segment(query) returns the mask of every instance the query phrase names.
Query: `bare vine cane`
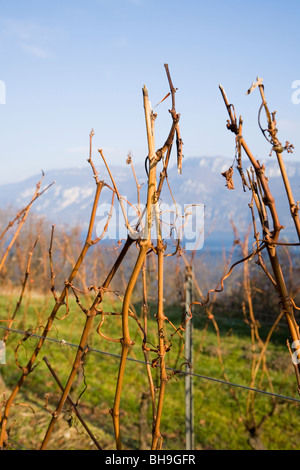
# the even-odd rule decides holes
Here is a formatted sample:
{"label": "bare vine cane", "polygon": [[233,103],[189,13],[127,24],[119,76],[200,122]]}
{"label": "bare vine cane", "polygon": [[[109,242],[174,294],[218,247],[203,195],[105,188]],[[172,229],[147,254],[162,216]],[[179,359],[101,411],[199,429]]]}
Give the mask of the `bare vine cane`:
{"label": "bare vine cane", "polygon": [[236,138],[248,157],[254,170],[258,182],[261,189],[264,205],[268,207],[270,212],[273,225],[273,231],[268,227],[261,218],[264,242],[271,265],[276,286],[282,308],[284,312],[290,335],[294,345],[296,345],[296,350],[299,360],[297,365],[298,372],[300,369],[300,340],[299,327],[296,321],[294,313],[293,304],[290,298],[283,274],[280,262],[277,253],[277,243],[279,238],[280,232],[283,228],[280,224],[274,198],[269,187],[268,180],[265,175],[265,167],[256,160],[250,150],[242,134],[242,120],[241,118],[238,126],[233,105],[229,104],[224,88],[220,85],[219,87],[229,116],[227,123],[227,128],[235,134]]}
{"label": "bare vine cane", "polygon": [[[75,264],[72,269],[67,282],[64,287],[53,308],[49,316],[41,338],[40,339],[33,353],[28,362],[27,366],[23,368],[22,374],[5,404],[4,412],[1,420],[0,449],[1,449],[6,445],[5,438],[7,435],[6,430],[11,406],[12,406],[15,399],[22,387],[28,375],[33,371],[35,362],[43,346],[45,340],[51,329],[53,323],[60,308],[65,305],[65,301],[69,284],[71,284],[77,274],[80,267],[84,260],[89,248],[93,245],[92,235],[96,213],[101,192],[104,185],[104,181],[99,181],[97,173],[92,164],[93,172],[96,184],[96,188],[92,210],[90,218],[89,227],[87,232],[86,239],[81,252]],[[91,164],[91,154],[89,160]]]}
{"label": "bare vine cane", "polygon": [[[69,395],[70,391],[82,362],[84,356],[88,350],[87,342],[93,325],[94,319],[99,313],[98,307],[102,302],[105,291],[107,290],[113,278],[118,270],[130,247],[134,241],[133,237],[128,236],[126,241],[115,263],[111,269],[104,282],[97,290],[98,292],[96,297],[89,309],[81,308],[86,316],[86,321],[83,329],[79,346],[69,377],[55,411],[52,413],[52,417],[42,443],[41,450],[45,450],[48,444],[56,422],[62,411],[64,405]],[[105,159],[102,150],[99,151],[106,165],[114,185],[114,194],[117,195],[119,202],[122,202],[115,183]],[[81,305],[78,297],[73,286],[70,284],[75,295],[77,303]],[[108,227],[109,219],[102,234],[103,236]],[[103,237],[98,237],[97,242],[102,238]],[[125,210],[123,207],[124,215],[125,216]],[[128,226],[127,218],[126,220]]]}
{"label": "bare vine cane", "polygon": [[155,394],[155,390],[154,383],[152,375],[148,349],[147,346],[148,322],[148,316],[149,310],[147,294],[147,276],[146,278],[147,273],[146,269],[147,263],[147,259],[146,257],[142,272],[143,296],[143,326],[145,333],[145,340],[143,343],[143,351],[144,357],[146,364],[146,368],[148,380],[150,397],[151,397],[152,413],[152,417],[153,427],[156,420],[156,411]]}
{"label": "bare vine cane", "polygon": [[[94,435],[85,422],[82,417],[77,408],[77,406],[68,395],[68,401],[70,405],[72,410],[76,415],[78,419],[94,443],[98,450],[103,450],[101,446]],[[48,358],[45,356],[43,359],[52,375],[57,383],[59,387],[62,391],[64,390],[63,386],[60,381],[56,373],[50,364]]]}
{"label": "bare vine cane", "polygon": [[[129,309],[131,296],[140,272],[143,268],[147,253],[151,245],[152,208],[157,201],[157,192],[156,171],[158,162],[162,159],[165,153],[170,151],[177,128],[180,116],[175,111],[171,113],[172,117],[172,125],[167,139],[163,147],[155,151],[155,145],[154,124],[156,116],[151,109],[147,88],[144,85],[143,92],[143,97],[146,127],[148,146],[148,155],[147,159],[149,163],[146,214],[146,218],[144,234],[139,243],[139,254],[126,289],[123,303],[122,316],[122,350],[117,383],[113,408],[111,412],[113,420],[116,444],[118,450],[122,450],[122,440],[120,430],[120,404],[127,357],[133,343],[131,339],[128,320],[129,316]],[[158,186],[161,191],[162,184]],[[161,176],[162,180],[165,177]]]}
{"label": "bare vine cane", "polygon": [[153,429],[152,450],[161,450],[163,438],[160,430],[164,399],[168,377],[166,371],[165,355],[169,348],[165,340],[164,325],[166,318],[164,314],[164,258],[165,246],[161,234],[161,230],[160,223],[158,219],[158,215],[156,212],[157,240],[157,248],[156,248],[158,260],[158,287],[157,291],[158,299],[157,316],[156,314],[157,324],[158,348],[158,352],[160,372],[160,382],[156,416]]}
{"label": "bare vine cane", "polygon": [[102,286],[98,289],[98,293],[90,309],[84,312],[86,315],[86,320],[80,341],[79,348],[74,361],[72,369],[62,395],[55,411],[52,416],[52,418],[42,444],[41,446],[41,450],[45,450],[47,446],[57,420],[62,411],[65,402],[68,396],[76,376],[87,347],[87,342],[93,323],[94,319],[99,313],[98,308],[102,301],[105,290],[108,288],[114,276],[126,255],[129,248],[135,240],[135,232],[129,225],[125,209],[123,205],[122,200],[111,172],[101,149],[98,150],[105,164],[113,184],[115,193],[121,206],[125,220],[126,225],[130,234],[116,262]]}
{"label": "bare vine cane", "polygon": [[[257,81],[249,88],[247,94],[249,94],[257,87],[259,88],[262,100],[262,103],[259,110],[258,119],[259,126],[264,136],[272,146],[271,155],[273,151],[275,152],[282,177],[286,192],[290,207],[290,211],[297,233],[300,242],[300,229],[299,208],[295,201],[282,155],[284,151],[292,154],[294,146],[287,141],[284,147],[279,140],[277,134],[278,134],[277,123],[275,118],[276,112],[270,113],[265,96],[263,81],[261,78],[257,77]],[[268,124],[268,129],[263,129],[260,122],[260,119],[262,108],[264,108]],[[268,132],[269,137],[265,136]]]}
{"label": "bare vine cane", "polygon": [[116,444],[118,450],[122,450],[122,441],[120,431],[120,421],[119,416],[121,396],[126,363],[128,354],[133,344],[130,336],[129,323],[128,321],[131,296],[140,272],[144,264],[146,256],[151,244],[152,207],[156,189],[156,168],[158,161],[155,150],[154,135],[154,125],[153,121],[155,118],[152,112],[149,101],[147,88],[144,85],[143,92],[143,96],[146,124],[148,144],[148,158],[150,163],[148,181],[147,203],[146,226],[143,237],[140,242],[139,254],[126,289],[123,302],[122,315],[122,349],[115,395],[114,404],[111,412],[113,420]]}
{"label": "bare vine cane", "polygon": [[5,235],[9,228],[13,226],[16,221],[18,221],[18,227],[12,237],[10,242],[7,246],[3,255],[0,261],[0,271],[2,271],[4,265],[7,259],[8,255],[12,248],[28,216],[30,210],[34,202],[52,186],[56,182],[53,182],[41,191],[40,190],[41,185],[44,178],[44,171],[42,177],[38,183],[37,182],[36,188],[31,200],[27,206],[17,215],[13,221],[9,223],[5,230],[1,233],[0,240]]}
{"label": "bare vine cane", "polygon": [[[148,324],[148,318],[149,310],[147,294],[147,258],[146,256],[142,270],[142,281],[143,301],[142,312],[143,322],[144,338],[142,347],[145,361],[146,365],[146,371],[148,379],[148,383],[149,389],[148,393],[143,393],[142,404],[150,397],[151,401],[152,411],[152,415],[153,427],[156,420],[156,414],[155,391],[150,362],[149,356],[149,352],[147,346]],[[141,216],[142,215],[141,204],[140,192],[141,186],[138,181],[134,167],[131,153],[129,153],[127,158],[126,163],[131,165],[131,167],[135,182],[137,190],[137,202],[138,216],[140,221],[141,229],[143,231],[143,226]],[[158,185],[157,192],[157,197],[159,197],[160,192],[163,187]],[[143,431],[141,426],[140,431],[141,435],[140,439],[142,446],[143,437],[142,438]],[[171,94],[169,93],[161,102],[167,98]]]}
{"label": "bare vine cane", "polygon": [[[182,157],[183,159],[182,149],[183,143],[180,132],[179,124],[177,121],[176,130],[176,135],[177,157],[177,169],[179,174],[182,174]],[[175,94],[177,90],[173,85],[173,84],[169,70],[168,64],[164,64],[167,76],[169,82],[170,90],[172,97],[172,107],[170,111],[168,111],[172,114],[173,120],[176,120],[177,112],[176,114],[175,101]]]}
{"label": "bare vine cane", "polygon": [[8,225],[6,227],[0,235],[0,240],[2,240],[6,234],[14,225],[14,224],[18,222],[25,213],[27,211],[28,207],[32,205],[36,199],[37,199],[47,190],[54,184],[54,181],[42,191],[39,192],[40,187],[43,179],[44,179],[44,172],[42,172],[42,176],[41,180],[37,183],[35,192],[34,193],[30,202],[23,209],[18,212],[13,220],[9,221]]}
{"label": "bare vine cane", "polygon": [[25,273],[19,298],[14,310],[13,314],[9,320],[8,319],[8,323],[9,323],[2,340],[5,343],[9,337],[10,331],[9,331],[12,326],[13,322],[14,322],[19,310],[20,310],[27,284],[30,273],[30,270],[32,258],[33,254],[39,239],[39,235],[35,241],[32,248],[29,253],[28,255],[28,259]]}
{"label": "bare vine cane", "polygon": [[[252,356],[251,375],[250,388],[254,388],[259,369],[261,368],[262,372],[266,377],[270,387],[271,392],[274,393],[273,383],[268,369],[267,362],[266,351],[272,335],[284,312],[279,314],[271,328],[266,341],[262,339],[259,333],[259,324],[255,316],[253,301],[253,295],[248,261],[243,263],[243,290],[244,294],[243,307],[245,320],[250,327],[252,347]],[[255,396],[254,392],[250,390],[247,396],[244,422],[247,430],[250,434],[250,441],[254,448],[263,447],[259,437],[259,431],[266,419],[273,414],[277,406],[277,402],[275,398],[272,400],[271,409],[264,414],[258,422],[256,417],[255,408]],[[232,220],[232,225],[235,236],[236,243],[240,246],[244,258],[248,255],[248,248],[251,225],[251,223],[243,241],[239,235],[238,230]]]}
{"label": "bare vine cane", "polygon": [[133,241],[130,237],[128,237],[116,261],[110,271],[101,287],[98,289],[98,293],[91,307],[85,312],[86,316],[86,321],[82,333],[77,353],[67,382],[55,411],[52,413],[52,417],[45,435],[40,450],[46,450],[48,444],[56,422],[61,413],[61,412],[69,394],[74,381],[82,362],[82,358],[86,353],[88,349],[87,345],[89,334],[91,330],[95,316],[99,313],[98,308],[103,299],[104,292],[109,286],[119,267],[127,253],[130,246],[132,245]]}

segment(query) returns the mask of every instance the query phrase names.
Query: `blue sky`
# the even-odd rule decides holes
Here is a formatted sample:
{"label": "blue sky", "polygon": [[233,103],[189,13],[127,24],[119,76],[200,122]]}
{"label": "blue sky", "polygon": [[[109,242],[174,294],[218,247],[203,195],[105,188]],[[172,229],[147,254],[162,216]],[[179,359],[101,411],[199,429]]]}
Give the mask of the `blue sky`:
{"label": "blue sky", "polygon": [[[244,137],[257,157],[265,158],[271,150],[257,127],[257,113],[260,102],[259,91],[246,97],[246,92],[257,76],[263,77],[267,100],[271,111],[276,109],[280,140],[292,142],[295,146],[294,159],[300,159],[300,105],[292,103],[292,83],[300,79],[299,60],[300,45],[299,34],[300,0],[273,1],[195,0],[55,0],[49,1],[25,0],[13,0],[1,4],[0,23],[0,80],[6,84],[6,105],[0,105],[0,144],[1,168],[0,183],[16,181],[44,170],[85,165],[88,152],[89,131],[94,128],[94,159],[98,159],[97,148],[102,148],[109,162],[123,165],[130,150],[136,162],[143,162],[147,152],[142,96],[142,87],[146,83],[153,106],[161,100],[169,90],[163,64],[168,62],[174,85],[179,88],[176,95],[177,110],[181,115],[181,128],[185,157],[222,155],[230,158],[234,156],[234,136],[226,128],[227,114],[218,88],[219,82],[223,85],[230,101],[235,104],[237,114],[244,117]],[[156,137],[157,145],[161,145],[168,132],[170,121],[169,113],[170,99],[157,106]]]}

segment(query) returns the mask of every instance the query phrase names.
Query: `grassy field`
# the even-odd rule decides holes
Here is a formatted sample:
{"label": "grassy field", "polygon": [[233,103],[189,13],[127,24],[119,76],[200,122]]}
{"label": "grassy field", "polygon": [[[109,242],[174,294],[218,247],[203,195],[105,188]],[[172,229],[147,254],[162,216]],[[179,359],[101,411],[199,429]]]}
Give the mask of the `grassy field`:
{"label": "grassy field", "polygon": [[[194,377],[194,408],[195,448],[199,450],[247,450],[253,448],[253,437],[245,425],[248,399],[253,397],[254,417],[257,423],[263,421],[255,444],[270,450],[300,449],[299,425],[299,403],[256,393],[250,393],[246,390],[211,381],[204,378]],[[85,318],[78,306],[72,300],[69,316],[61,320],[56,320],[49,335],[55,341],[46,341],[38,359],[36,369],[28,377],[11,411],[9,436],[12,448],[21,445],[27,449],[38,449],[51,417],[47,409],[54,410],[60,395],[58,387],[43,359],[45,355],[62,383],[66,383],[77,349],[64,343],[78,344]],[[119,361],[120,343],[108,341],[97,334],[96,329],[101,319],[96,316],[93,333],[89,340],[89,347],[104,352],[89,351],[72,390],[72,401],[79,401],[78,409],[104,449],[115,449],[112,420],[110,413],[113,404]],[[149,390],[145,365],[135,361],[128,361],[121,407],[121,427],[125,449],[139,449],[142,437],[150,449],[152,425],[150,405],[145,416],[141,415],[142,396]],[[220,330],[222,359],[228,380],[232,383],[250,386],[253,353],[258,355],[258,349],[253,350],[250,335],[250,328],[240,318],[228,319],[220,317],[218,323]],[[161,429],[164,437],[163,449],[174,450],[185,449],[185,401],[184,376],[170,372],[170,378],[168,382]],[[194,312],[194,373],[202,376],[224,379],[219,357],[216,332],[211,322],[207,323],[203,312]],[[267,364],[275,393],[291,397],[298,398],[293,368],[286,347],[287,331],[283,320],[273,336],[267,351]],[[96,449],[67,403],[52,436],[49,449]],[[35,329],[37,335],[41,334],[42,328],[53,304],[51,297],[27,295],[13,327],[19,330]],[[1,400],[6,398],[20,375],[15,359],[15,349],[23,335],[11,332],[6,347],[6,365],[0,365],[1,378],[0,384]],[[175,334],[172,338],[172,345],[166,359],[168,367],[178,369],[185,361],[180,354],[182,346],[181,338]],[[121,337],[121,316],[107,316],[101,331],[111,338],[117,339]],[[135,321],[131,319],[132,337],[136,342],[130,354],[131,359],[144,360],[141,335]],[[39,339],[32,337],[22,343],[18,349],[18,363],[24,366]],[[0,297],[1,319],[13,310],[17,298],[12,295]],[[165,311],[172,323],[179,327],[182,313],[179,307],[168,306]],[[155,342],[156,323],[154,317],[155,305],[150,307],[149,330],[149,342]],[[254,387],[262,390],[271,391],[266,375],[259,374]],[[120,311],[120,304],[107,301],[104,306],[105,311]],[[268,325],[260,327],[260,337],[265,338],[268,332]],[[158,369],[152,369],[154,382],[158,384]],[[146,418],[147,426],[140,429],[140,418]],[[174,331],[171,325],[166,325],[169,337]],[[58,317],[65,316],[62,308]],[[136,305],[136,312],[140,312],[140,306]]]}

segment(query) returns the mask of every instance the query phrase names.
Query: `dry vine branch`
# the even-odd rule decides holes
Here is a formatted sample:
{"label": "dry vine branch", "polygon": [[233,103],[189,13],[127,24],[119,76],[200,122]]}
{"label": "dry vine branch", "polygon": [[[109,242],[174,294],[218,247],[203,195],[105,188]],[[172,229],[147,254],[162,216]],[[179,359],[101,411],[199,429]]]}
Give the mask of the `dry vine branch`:
{"label": "dry vine branch", "polygon": [[[261,106],[259,110],[259,115],[258,120],[260,129],[265,137],[270,143],[272,146],[271,154],[274,151],[276,154],[278,163],[285,188],[290,207],[290,211],[300,242],[300,229],[299,208],[295,201],[289,181],[284,162],[282,156],[284,150],[288,152],[288,153],[292,153],[294,147],[288,141],[284,147],[279,140],[277,135],[278,131],[275,116],[276,112],[270,113],[265,96],[264,90],[264,86],[261,79],[257,77],[257,81],[254,85],[255,87],[258,86],[261,96],[262,102]],[[261,126],[260,121],[260,116],[262,108],[264,107],[266,115],[268,124],[268,129],[264,130]],[[266,135],[267,131],[269,135],[269,139]]]}
{"label": "dry vine branch", "polygon": [[[87,347],[87,342],[93,323],[95,316],[99,314],[98,307],[102,302],[104,293],[109,286],[112,280],[121,264],[134,240],[129,235],[117,259],[112,267],[103,284],[98,289],[97,295],[90,308],[86,312],[84,308],[86,316],[86,321],[83,330],[78,350],[66,385],[64,389],[56,409],[53,415],[46,432],[41,446],[41,450],[45,450],[47,446],[57,420],[62,411],[65,402],[67,398],[80,366]],[[97,174],[95,175],[97,187],[102,187],[105,183],[99,181]],[[112,179],[118,199],[120,200],[118,191],[114,182],[113,177]],[[93,223],[95,217],[96,209],[95,205],[95,211],[93,211]],[[90,232],[89,245],[92,245],[91,234]],[[81,304],[77,296],[77,303]],[[91,151],[90,153],[90,162],[91,160]],[[94,166],[92,166],[95,174]],[[101,155],[104,156],[100,150]]]}
{"label": "dry vine branch", "polygon": [[[151,246],[151,231],[153,216],[160,192],[162,187],[162,182],[159,186],[157,192],[156,174],[157,164],[163,157],[165,153],[170,151],[179,120],[179,115],[175,112],[174,99],[171,112],[172,118],[172,125],[167,139],[163,147],[155,151],[155,147],[154,124],[156,117],[151,108],[147,89],[144,85],[143,92],[143,99],[145,116],[148,147],[148,155],[146,161],[149,161],[147,198],[146,211],[146,220],[142,238],[139,242],[139,253],[125,292],[122,311],[122,350],[113,408],[112,413],[115,435],[117,449],[122,450],[122,440],[120,432],[120,406],[126,363],[129,352],[133,344],[130,334],[128,319],[129,313],[130,300],[139,275],[144,265],[147,254]],[[154,428],[154,445],[157,446],[158,433],[164,393],[164,377],[162,374],[161,379],[161,390]],[[159,274],[159,292],[161,297],[161,292],[162,274]],[[159,319],[161,325],[162,314],[160,312]],[[168,67],[165,67],[168,75]],[[161,176],[162,181],[165,176]],[[160,266],[162,265],[162,261],[160,261]],[[174,97],[174,90],[172,95]]]}
{"label": "dry vine branch", "polygon": [[30,274],[30,269],[32,257],[36,246],[39,239],[39,235],[35,241],[33,246],[30,252],[29,252],[26,270],[19,299],[17,303],[12,316],[10,320],[9,321],[8,328],[5,333],[3,338],[3,342],[6,342],[9,336],[9,329],[11,328],[13,321],[14,321],[21,306],[28,279]]}
{"label": "dry vine branch", "polygon": [[37,183],[35,191],[33,196],[31,200],[28,205],[21,210],[15,217],[12,221],[9,222],[7,226],[1,234],[0,236],[0,240],[3,238],[10,228],[12,228],[15,223],[24,216],[24,215],[32,205],[35,201],[37,199],[55,183],[53,182],[43,190],[44,191],[39,192],[40,187],[44,178],[44,172],[42,172],[42,176],[41,180]]}
{"label": "dry vine branch", "polygon": [[[271,391],[274,392],[272,381],[267,364],[266,351],[272,335],[284,312],[280,313],[271,328],[265,341],[262,340],[259,333],[259,324],[255,317],[252,296],[252,291],[249,268],[248,261],[243,263],[243,281],[242,281],[244,297],[243,304],[247,304],[248,308],[248,316],[246,313],[246,306],[244,307],[245,313],[245,321],[250,327],[251,332],[252,350],[251,379],[249,387],[254,389],[258,373],[261,366],[262,370],[260,381],[264,375],[266,375]],[[246,429],[250,434],[249,443],[255,448],[264,448],[259,437],[259,433],[264,422],[269,417],[274,413],[277,405],[276,398],[272,402],[271,409],[262,416],[259,422],[257,422],[255,410],[255,395],[253,391],[249,391],[247,398],[244,421]],[[235,239],[241,248],[243,256],[246,257],[248,253],[248,248],[251,224],[243,242],[233,221],[232,225],[235,235]],[[260,352],[258,358],[256,351],[258,345]]]}
{"label": "dry vine branch", "polygon": [[140,272],[144,264],[146,256],[151,244],[152,208],[155,196],[156,184],[156,166],[158,162],[156,157],[153,130],[153,122],[154,118],[150,107],[147,88],[143,87],[143,93],[147,132],[149,152],[148,157],[150,164],[148,182],[147,207],[147,211],[145,232],[143,238],[140,242],[140,248],[137,260],[133,270],[125,292],[122,311],[122,330],[123,334],[122,343],[122,350],[115,396],[114,404],[112,412],[116,444],[118,450],[122,449],[122,441],[120,433],[120,428],[119,413],[122,389],[125,370],[127,357],[130,349],[133,344],[130,335],[128,319],[131,296]]}
{"label": "dry vine branch", "polygon": [[[71,406],[72,411],[74,412],[84,428],[94,443],[98,450],[103,450],[101,446],[94,435],[85,422],[82,417],[78,410],[77,406],[68,395],[67,399]],[[63,386],[60,381],[56,373],[50,364],[50,363],[46,355],[43,359],[52,375],[56,381],[59,387],[62,391],[64,390]]]}
{"label": "dry vine branch", "polygon": [[[7,423],[8,421],[10,409],[16,397],[23,385],[28,375],[32,372],[34,364],[43,346],[45,339],[50,331],[53,323],[59,310],[65,303],[68,288],[66,283],[61,293],[61,294],[56,302],[48,319],[41,338],[36,347],[26,367],[23,368],[23,372],[6,403],[3,415],[1,421],[0,449],[6,445],[5,440]],[[85,242],[81,252],[72,270],[68,279],[68,283],[71,283],[76,276],[92,243],[92,235],[97,208],[99,199],[104,183],[98,180],[97,175],[93,168],[94,175],[96,182],[96,190],[88,229]]]}
{"label": "dry vine branch", "polygon": [[[265,169],[264,165],[260,165],[259,161],[255,159],[243,137],[242,132],[242,119],[239,120],[239,126],[237,122],[234,109],[229,103],[223,87],[219,86],[229,117],[227,124],[227,128],[235,134],[236,138],[252,164],[256,178],[255,186],[252,185],[252,193],[257,206],[263,232],[264,246],[267,250],[273,273],[274,279],[276,283],[276,287],[286,319],[292,341],[296,345],[300,345],[300,339],[299,328],[295,319],[293,305],[290,299],[283,274],[280,262],[278,258],[276,246],[279,238],[280,232],[283,228],[280,224],[274,198],[269,187],[268,180],[265,175]],[[267,223],[265,206],[269,207],[273,226],[272,232]],[[296,346],[299,358],[300,360],[300,347]],[[300,364],[297,364],[297,367],[300,371]]]}
{"label": "dry vine branch", "polygon": [[163,301],[164,294],[163,290],[164,270],[164,255],[165,247],[160,234],[158,233],[157,249],[158,263],[158,303],[156,319],[157,319],[158,336],[159,342],[158,351],[160,370],[160,382],[159,395],[157,407],[156,419],[154,425],[153,431],[152,450],[157,450],[161,449],[162,443],[162,436],[160,431],[160,427],[162,414],[165,391],[168,378],[166,372],[165,355],[168,350],[168,348],[165,343],[164,323],[165,319],[164,312],[164,299]]}
{"label": "dry vine branch", "polygon": [[[151,372],[149,356],[147,348],[147,344],[145,340],[142,345],[144,357],[146,364],[146,368],[149,386],[149,391],[151,399],[152,409],[152,419],[153,427],[156,420],[156,410],[155,395],[155,391],[154,384]],[[146,338],[147,338],[148,328],[147,330],[148,324],[148,316],[149,310],[147,294],[147,284],[146,273],[147,259],[146,257],[142,270],[142,274],[143,296],[143,315],[144,329]]]}
{"label": "dry vine branch", "polygon": [[[222,292],[224,280],[231,275],[234,267],[238,264],[244,261],[243,259],[232,265],[228,272],[228,269],[236,247],[236,243],[233,243],[231,251],[224,267],[224,271],[225,273],[220,282],[221,286],[221,289],[211,289],[205,298],[193,271],[194,270],[190,270],[193,282],[193,283],[201,301],[194,301],[191,303],[189,312],[191,315],[191,309],[193,305],[201,305],[205,310],[207,317],[207,327],[208,325],[208,321],[212,323],[216,333],[217,341],[217,352],[218,358],[222,371],[223,376],[225,380],[229,382],[228,376],[226,372],[225,365],[222,354],[221,341],[221,336],[219,326],[217,321],[213,313],[214,306],[216,301],[216,294],[212,299],[210,295],[212,293]],[[190,263],[189,263],[185,254],[181,250],[180,256],[183,258],[186,268],[190,268]],[[239,402],[236,394],[234,389],[231,388],[231,392],[239,407]]]}
{"label": "dry vine branch", "polygon": [[1,237],[2,238],[6,232],[13,224],[17,220],[19,220],[18,227],[6,249],[4,253],[0,262],[0,272],[2,270],[8,255],[18,236],[26,220],[30,210],[35,200],[47,191],[54,183],[49,184],[43,191],[39,191],[44,177],[44,172],[41,179],[37,184],[35,192],[30,202],[16,217],[13,222],[9,223],[7,227],[2,234]]}

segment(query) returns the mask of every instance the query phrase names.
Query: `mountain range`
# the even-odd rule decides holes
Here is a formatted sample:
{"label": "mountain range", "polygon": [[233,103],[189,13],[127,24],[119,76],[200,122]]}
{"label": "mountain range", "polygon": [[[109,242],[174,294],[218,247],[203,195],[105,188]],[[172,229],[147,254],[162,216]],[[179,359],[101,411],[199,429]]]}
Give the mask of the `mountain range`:
{"label": "mountain range", "polygon": [[[231,223],[231,218],[242,232],[246,231],[251,220],[251,213],[248,205],[251,200],[251,194],[249,190],[244,191],[238,171],[234,169],[233,181],[235,189],[230,191],[226,186],[226,181],[222,173],[232,166],[233,161],[221,156],[205,157],[184,158],[182,174],[178,174],[177,166],[171,166],[168,170],[169,187],[166,181],[161,196],[161,201],[170,206],[174,205],[174,201],[182,208],[187,205],[196,204],[203,206],[205,215],[204,232],[205,243],[211,246],[231,243],[233,239],[233,233]],[[87,162],[83,168],[70,168],[48,171],[43,181],[43,188],[55,180],[55,183],[39,198],[33,204],[32,211],[45,217],[52,224],[66,224],[70,226],[80,225],[85,231],[88,224],[95,191],[95,180],[90,166]],[[268,158],[265,162],[270,188],[275,198],[281,224],[285,226],[284,234],[292,240],[296,238],[292,221],[289,212],[289,206],[275,156]],[[18,210],[27,205],[41,176],[37,174],[20,182],[0,185],[0,204],[3,209],[10,207]],[[114,166],[110,168],[120,194],[132,204],[137,204],[137,189],[131,166],[124,161],[124,165]],[[289,159],[286,163],[286,167],[295,200],[300,201],[300,162]],[[140,164],[135,164],[134,168],[140,188],[141,201],[145,202],[147,176],[145,166]],[[109,210],[112,194],[111,189],[103,188],[101,195],[99,209],[99,220]],[[109,174],[103,164],[96,168],[99,172],[99,178],[112,186]],[[158,167],[158,177],[162,167]],[[244,170],[250,165],[245,165]]]}

